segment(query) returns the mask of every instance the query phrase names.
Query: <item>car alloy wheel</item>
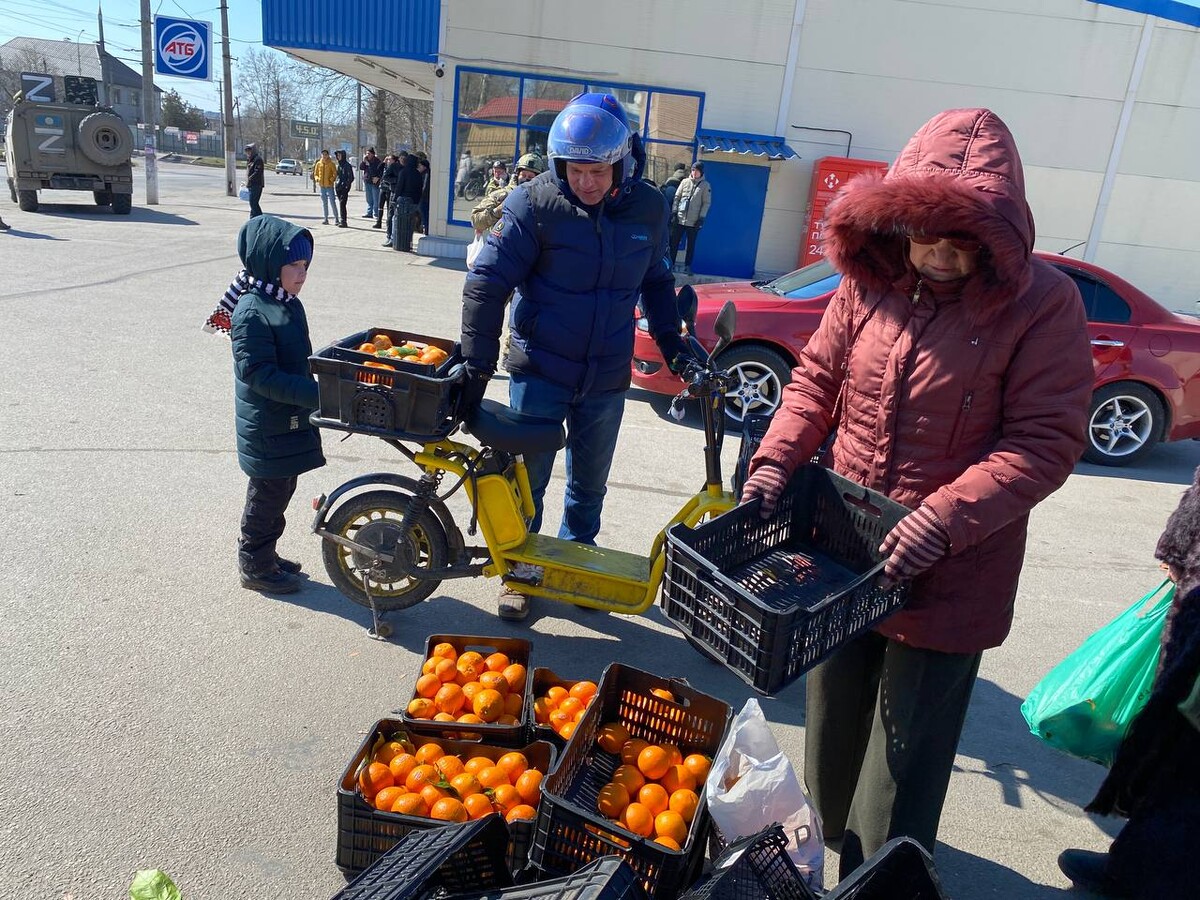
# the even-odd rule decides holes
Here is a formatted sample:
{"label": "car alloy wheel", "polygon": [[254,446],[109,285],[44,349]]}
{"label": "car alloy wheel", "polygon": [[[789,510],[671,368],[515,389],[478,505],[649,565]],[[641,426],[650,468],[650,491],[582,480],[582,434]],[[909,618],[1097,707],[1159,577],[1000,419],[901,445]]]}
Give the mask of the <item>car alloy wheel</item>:
{"label": "car alloy wheel", "polygon": [[725,414],[730,421],[739,425],[750,415],[772,415],[781,402],[783,388],[790,380],[791,365],[777,352],[764,346],[747,345],[733,348],[722,354],[717,362],[720,367],[728,369],[735,377],[735,381],[725,396]]}
{"label": "car alloy wheel", "polygon": [[1088,422],[1087,445],[1084,456],[1087,461],[1101,465],[1120,466],[1131,464],[1145,455],[1161,440],[1165,422],[1162,403],[1151,389],[1131,381],[1106,385],[1093,395]]}

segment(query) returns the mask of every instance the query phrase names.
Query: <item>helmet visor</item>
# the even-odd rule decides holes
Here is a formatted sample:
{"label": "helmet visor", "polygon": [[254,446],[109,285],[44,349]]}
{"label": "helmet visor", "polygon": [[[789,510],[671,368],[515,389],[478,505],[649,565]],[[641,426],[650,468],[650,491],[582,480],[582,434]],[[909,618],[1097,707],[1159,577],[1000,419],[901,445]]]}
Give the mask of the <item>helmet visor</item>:
{"label": "helmet visor", "polygon": [[593,106],[569,105],[556,118],[549,133],[547,145],[548,155],[554,159],[579,162],[616,164],[630,151],[630,133],[626,125],[608,111]]}

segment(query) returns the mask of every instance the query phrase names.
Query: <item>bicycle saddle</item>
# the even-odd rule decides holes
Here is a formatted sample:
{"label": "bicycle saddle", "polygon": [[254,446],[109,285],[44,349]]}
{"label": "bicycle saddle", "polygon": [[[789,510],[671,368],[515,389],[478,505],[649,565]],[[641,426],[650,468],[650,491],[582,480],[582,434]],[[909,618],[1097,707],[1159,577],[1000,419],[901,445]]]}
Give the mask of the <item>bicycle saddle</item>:
{"label": "bicycle saddle", "polygon": [[464,419],[464,427],[483,445],[511,453],[542,452],[556,451],[564,447],[566,442],[564,426],[557,420],[522,414],[496,401],[485,399]]}

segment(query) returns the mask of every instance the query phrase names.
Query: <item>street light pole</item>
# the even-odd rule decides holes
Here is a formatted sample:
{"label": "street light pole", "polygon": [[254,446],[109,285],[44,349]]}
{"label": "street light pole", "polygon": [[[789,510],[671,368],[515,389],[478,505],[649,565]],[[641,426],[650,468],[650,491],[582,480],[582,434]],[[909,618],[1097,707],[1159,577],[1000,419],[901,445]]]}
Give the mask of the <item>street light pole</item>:
{"label": "street light pole", "polygon": [[223,128],[225,159],[226,195],[232,197],[237,195],[236,181],[237,177],[235,155],[231,63],[228,17],[228,8],[226,0],[221,0],[220,6],[223,60],[223,90],[222,94],[223,110]]}
{"label": "street light pole", "polygon": [[154,69],[150,0],[141,0],[142,78],[142,115],[145,129],[144,152],[144,164],[146,184],[146,205],[157,205],[159,201],[158,192],[158,174],[157,170],[154,89],[153,73]]}

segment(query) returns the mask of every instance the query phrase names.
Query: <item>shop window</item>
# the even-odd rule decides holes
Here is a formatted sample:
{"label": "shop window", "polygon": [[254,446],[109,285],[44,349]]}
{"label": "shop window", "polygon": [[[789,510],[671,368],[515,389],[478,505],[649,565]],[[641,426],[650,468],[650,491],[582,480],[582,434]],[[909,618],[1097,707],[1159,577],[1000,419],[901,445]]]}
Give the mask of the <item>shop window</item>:
{"label": "shop window", "polygon": [[[525,126],[547,130],[557,115],[573,97],[585,91],[584,83],[538,79],[524,79],[522,89],[521,112],[521,122]],[[544,136],[541,140],[543,148],[545,141]]]}
{"label": "shop window", "polygon": [[599,85],[594,85],[589,88],[592,92],[613,94],[624,107],[631,128],[638,133],[644,133],[646,91],[634,89]]}
{"label": "shop window", "polygon": [[678,163],[684,165],[689,175],[694,156],[692,145],[679,145],[654,142],[648,142],[645,147],[647,160],[643,177],[660,186],[668,179]]}
{"label": "shop window", "polygon": [[694,141],[699,122],[699,108],[700,98],[696,96],[663,92],[652,92],[650,101],[645,136],[647,140],[672,141],[690,143]]}
{"label": "shop window", "polygon": [[463,71],[460,78],[458,94],[458,114],[460,118],[485,119],[491,121],[516,124],[518,120],[520,78],[485,72]]}

